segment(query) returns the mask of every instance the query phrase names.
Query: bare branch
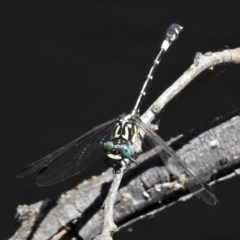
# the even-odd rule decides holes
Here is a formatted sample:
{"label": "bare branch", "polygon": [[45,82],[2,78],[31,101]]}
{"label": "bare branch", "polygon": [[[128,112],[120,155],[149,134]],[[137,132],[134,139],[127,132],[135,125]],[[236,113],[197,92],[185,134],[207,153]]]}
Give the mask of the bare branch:
{"label": "bare branch", "polygon": [[151,123],[156,116],[167,104],[169,102],[175,97],[192,81],[201,73],[206,70],[210,69],[218,65],[223,63],[236,64],[240,64],[240,47],[235,49],[229,49],[219,52],[208,52],[204,54],[198,53],[196,55],[193,64],[167,89],[164,92],[147,110],[141,117],[144,123]]}
{"label": "bare branch", "polygon": [[105,202],[104,209],[104,218],[103,227],[101,235],[100,235],[93,239],[98,240],[111,240],[112,238],[112,234],[116,231],[117,227],[114,222],[113,219],[113,209],[117,194],[118,189],[122,179],[124,171],[126,167],[124,166],[121,168],[116,172],[115,173],[108,195]]}

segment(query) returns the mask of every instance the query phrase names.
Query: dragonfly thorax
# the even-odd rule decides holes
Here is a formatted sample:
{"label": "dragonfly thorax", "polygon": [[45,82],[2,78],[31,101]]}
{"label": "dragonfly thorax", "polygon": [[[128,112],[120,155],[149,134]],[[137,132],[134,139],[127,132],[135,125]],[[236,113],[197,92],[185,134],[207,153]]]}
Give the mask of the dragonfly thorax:
{"label": "dragonfly thorax", "polygon": [[127,115],[117,121],[113,128],[112,133],[112,137],[111,135],[112,140],[117,139],[115,140],[119,140],[121,139],[126,141],[130,144],[132,144],[135,142],[138,135],[138,128],[136,124],[133,120],[131,115]]}
{"label": "dragonfly thorax", "polygon": [[138,135],[138,128],[136,124],[135,124],[131,115],[126,115],[118,120],[115,124],[112,131],[110,141],[107,141],[103,143],[103,147],[107,154],[107,156],[110,161],[110,165],[114,165],[121,162],[122,160],[127,159],[132,159],[134,153],[132,149],[134,142],[135,142]]}

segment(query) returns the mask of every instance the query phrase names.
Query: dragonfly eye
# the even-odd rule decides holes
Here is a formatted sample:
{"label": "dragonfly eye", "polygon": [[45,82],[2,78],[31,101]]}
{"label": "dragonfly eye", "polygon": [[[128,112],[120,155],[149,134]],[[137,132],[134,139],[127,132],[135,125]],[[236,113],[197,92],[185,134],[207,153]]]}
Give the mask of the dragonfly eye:
{"label": "dragonfly eye", "polygon": [[104,149],[110,151],[114,148],[114,145],[112,141],[107,141],[109,142],[104,142],[103,145]]}
{"label": "dragonfly eye", "polygon": [[128,158],[132,157],[132,152],[129,148],[128,146],[124,145],[119,145],[118,149],[120,153],[122,156],[122,157],[127,158]]}

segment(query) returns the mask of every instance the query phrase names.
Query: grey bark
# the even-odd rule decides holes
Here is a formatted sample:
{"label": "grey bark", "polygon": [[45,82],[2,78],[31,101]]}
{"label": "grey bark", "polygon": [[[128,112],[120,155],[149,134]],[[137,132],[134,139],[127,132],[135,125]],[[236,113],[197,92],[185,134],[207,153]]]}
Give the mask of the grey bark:
{"label": "grey bark", "polygon": [[[39,240],[48,239],[60,239],[64,236],[68,239],[73,239],[73,237],[78,235],[78,239],[91,239],[101,232],[103,215],[102,205],[107,194],[113,175],[112,170],[110,169],[99,176],[90,179],[81,183],[75,188],[63,194],[57,199],[43,201],[29,206],[18,206],[18,218],[21,223],[20,227],[11,240],[35,239]],[[193,196],[185,189],[191,180],[182,182],[169,174],[163,166],[159,165],[159,161],[155,158],[150,158],[137,167],[130,169],[126,172],[115,202],[114,211],[114,220],[119,228],[129,225],[132,222],[156,213],[180,201],[184,201]],[[239,175],[240,159],[240,116],[235,117],[199,134],[195,132],[187,134],[181,137],[172,143],[172,147],[178,148],[177,154],[187,162],[197,174],[203,175],[206,181],[210,181],[213,184],[227,177]],[[139,161],[149,157],[150,153],[139,155]]]}

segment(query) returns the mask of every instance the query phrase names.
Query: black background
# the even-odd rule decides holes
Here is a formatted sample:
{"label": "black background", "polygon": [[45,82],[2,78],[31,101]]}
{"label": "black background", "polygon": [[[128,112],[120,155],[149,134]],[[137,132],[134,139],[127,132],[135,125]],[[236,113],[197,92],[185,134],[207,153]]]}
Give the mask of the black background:
{"label": "black background", "polygon": [[[188,0],[178,1],[137,0],[133,1],[82,0],[76,1],[50,0],[48,1],[1,1],[0,6],[0,53],[1,63],[0,68],[1,90],[1,147],[0,190],[1,194],[0,215],[0,239],[5,239],[11,236],[17,227],[14,217],[16,206],[25,203],[29,204],[43,199],[56,197],[64,190],[70,189],[85,177],[89,177],[92,173],[87,173],[51,187],[39,188],[34,184],[34,176],[20,181],[15,181],[15,176],[22,167],[72,140],[98,124],[122,113],[130,111],[133,106],[144,79],[159,48],[160,43],[166,29],[171,23],[176,22],[185,27],[179,39],[171,48],[163,60],[143,105],[142,111],[165,89],[178,78],[192,62],[196,52],[216,51],[240,46],[240,2],[223,0],[207,1]],[[181,239],[217,239],[232,240],[239,239],[240,232],[239,213],[240,192],[239,187],[239,177],[214,186],[214,190],[221,203],[213,209],[194,199],[171,208],[150,219],[144,220],[133,225],[131,229],[126,229],[116,234],[116,239],[162,239],[166,240]],[[200,127],[218,116],[224,115],[240,107],[240,66],[222,65],[206,72],[199,77],[167,106],[161,122],[161,135],[166,140],[191,129]],[[97,163],[96,168],[104,167],[104,163]]]}

